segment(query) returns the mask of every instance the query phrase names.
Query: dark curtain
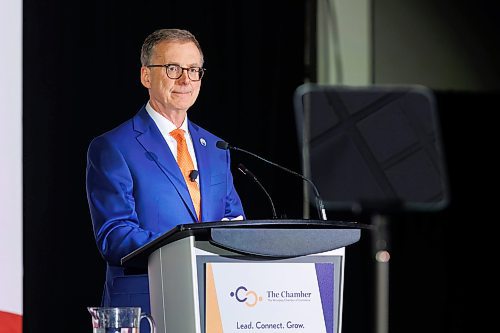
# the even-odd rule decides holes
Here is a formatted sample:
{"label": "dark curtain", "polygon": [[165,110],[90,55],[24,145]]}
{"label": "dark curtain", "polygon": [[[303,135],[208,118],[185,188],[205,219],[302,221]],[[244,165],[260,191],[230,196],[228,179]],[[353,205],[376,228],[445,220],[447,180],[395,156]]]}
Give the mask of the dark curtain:
{"label": "dark curtain", "polygon": [[[24,98],[24,332],[39,332],[45,328],[53,332],[63,331],[90,332],[91,322],[85,306],[99,305],[104,275],[104,264],[95,246],[85,192],[85,167],[87,146],[92,138],[128,119],[147,101],[147,92],[140,82],[140,48],[145,36],[157,28],[174,27],[188,29],[197,36],[204,51],[206,72],[199,99],[189,113],[191,119],[236,146],[253,151],[297,171],[300,166],[292,105],[293,90],[304,81],[304,1],[134,1],[127,3],[120,1],[37,1],[25,0],[24,5],[24,51],[23,84]],[[280,213],[292,217],[301,218],[301,181],[258,161],[233,153],[234,163],[242,162],[257,175],[270,192]],[[263,192],[234,168],[235,179],[250,219],[271,218],[271,209]]]}

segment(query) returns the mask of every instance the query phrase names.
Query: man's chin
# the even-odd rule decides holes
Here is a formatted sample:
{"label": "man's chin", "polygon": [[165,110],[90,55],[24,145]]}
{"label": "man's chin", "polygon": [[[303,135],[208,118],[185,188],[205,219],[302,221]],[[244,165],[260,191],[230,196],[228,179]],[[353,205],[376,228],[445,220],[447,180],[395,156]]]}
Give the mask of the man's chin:
{"label": "man's chin", "polygon": [[184,110],[186,111],[195,103],[191,101],[190,102],[180,103],[176,103],[174,106],[175,108],[179,110]]}

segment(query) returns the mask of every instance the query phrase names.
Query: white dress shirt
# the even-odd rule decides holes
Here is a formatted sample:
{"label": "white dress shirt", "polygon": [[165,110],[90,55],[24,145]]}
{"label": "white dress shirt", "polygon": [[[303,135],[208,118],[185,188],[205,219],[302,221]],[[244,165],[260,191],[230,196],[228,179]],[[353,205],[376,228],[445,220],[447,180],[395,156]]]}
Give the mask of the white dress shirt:
{"label": "white dress shirt", "polygon": [[[153,120],[159,129],[162,135],[169,147],[174,157],[177,159],[177,142],[169,133],[178,128],[170,120],[164,117],[153,109],[148,101],[146,106],[146,110]],[[193,142],[188,129],[188,125],[187,116],[179,128],[185,131],[184,133],[188,150],[194,165],[195,170],[198,170],[196,156],[194,150]],[[199,177],[197,177],[195,181],[199,183]]]}

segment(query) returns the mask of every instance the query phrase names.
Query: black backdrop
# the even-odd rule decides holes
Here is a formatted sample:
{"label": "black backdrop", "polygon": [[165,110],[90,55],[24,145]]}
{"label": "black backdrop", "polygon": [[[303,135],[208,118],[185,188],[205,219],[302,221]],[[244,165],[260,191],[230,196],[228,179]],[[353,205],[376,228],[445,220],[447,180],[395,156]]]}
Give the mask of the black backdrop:
{"label": "black backdrop", "polygon": [[[85,306],[98,305],[104,279],[104,264],[94,243],[85,193],[85,154],[91,138],[115,126],[132,116],[146,100],[147,95],[139,80],[139,49],[146,35],[157,28],[170,27],[186,28],[196,34],[204,50],[207,70],[198,102],[189,112],[190,118],[234,145],[257,153],[294,170],[301,171],[292,105],[293,90],[304,81],[305,1],[147,1],[125,3],[118,1],[100,1],[24,0],[23,120],[24,178],[24,332],[89,332],[92,326]],[[483,305],[480,301],[489,272],[474,262],[478,255],[483,256],[488,252],[480,241],[485,235],[483,227],[491,211],[483,186],[495,171],[490,162],[493,123],[485,120],[487,106],[498,99],[498,93],[480,93],[437,92],[452,188],[452,203],[449,209],[437,215],[415,215],[398,217],[392,225],[391,298],[391,331],[400,332],[466,332],[480,324],[471,314]],[[359,243],[347,249],[343,333],[373,332],[373,273],[369,235],[364,234]],[[302,184],[298,179],[241,154],[233,153],[233,163],[242,162],[256,174],[272,195],[279,213],[291,218],[301,218]],[[270,217],[270,209],[266,198],[257,187],[235,171],[236,185],[244,202],[248,217],[253,219]],[[330,213],[329,218],[365,220],[363,216],[354,217]]]}

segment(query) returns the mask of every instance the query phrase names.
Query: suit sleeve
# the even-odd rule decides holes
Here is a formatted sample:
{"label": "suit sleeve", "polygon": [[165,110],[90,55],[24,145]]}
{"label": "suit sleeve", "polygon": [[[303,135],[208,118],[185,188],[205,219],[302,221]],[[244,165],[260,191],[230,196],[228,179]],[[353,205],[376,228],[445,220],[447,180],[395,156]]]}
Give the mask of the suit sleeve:
{"label": "suit sleeve", "polygon": [[86,182],[87,197],[90,209],[95,239],[99,250],[104,259],[113,265],[120,265],[120,259],[160,235],[141,228],[137,216],[133,194],[134,182],[127,164],[121,152],[104,137],[98,137],[90,143],[87,155]]}

